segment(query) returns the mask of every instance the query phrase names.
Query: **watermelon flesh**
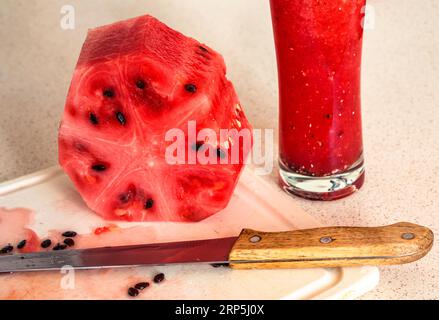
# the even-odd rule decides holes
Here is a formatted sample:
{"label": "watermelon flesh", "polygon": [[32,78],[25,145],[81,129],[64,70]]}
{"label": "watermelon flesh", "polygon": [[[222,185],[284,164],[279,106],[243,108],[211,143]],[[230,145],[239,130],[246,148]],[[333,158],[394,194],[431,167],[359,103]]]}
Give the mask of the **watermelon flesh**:
{"label": "watermelon flesh", "polygon": [[227,205],[231,197],[249,150],[239,141],[239,137],[229,137],[227,143],[205,139],[185,148],[187,159],[192,153],[205,152],[216,152],[218,159],[229,154],[233,145],[239,145],[239,161],[234,163],[194,163],[170,164],[165,158],[166,150],[173,141],[165,141],[166,132],[176,127],[184,132],[186,144],[190,144],[188,121],[196,121],[196,130],[209,128],[219,135],[220,129],[252,129],[243,112],[232,84],[227,80],[225,64],[221,55],[205,45],[170,28],[151,16],[143,16],[90,30],[83,46],[71,83],[59,132],[59,163],[73,182],[88,207],[104,218],[110,220],[141,221],[199,221],[216,213]]}

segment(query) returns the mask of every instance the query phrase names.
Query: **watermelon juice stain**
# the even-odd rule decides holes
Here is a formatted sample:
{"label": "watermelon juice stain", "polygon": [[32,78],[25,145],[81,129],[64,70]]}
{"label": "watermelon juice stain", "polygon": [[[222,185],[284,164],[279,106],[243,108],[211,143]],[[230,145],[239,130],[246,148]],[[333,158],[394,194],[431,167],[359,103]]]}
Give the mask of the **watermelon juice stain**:
{"label": "watermelon juice stain", "polygon": [[280,173],[281,183],[286,191],[312,200],[333,200],[349,195],[362,186],[364,178],[360,99],[360,76],[364,10],[365,0],[271,0],[271,9],[278,64],[279,91],[279,123]]}

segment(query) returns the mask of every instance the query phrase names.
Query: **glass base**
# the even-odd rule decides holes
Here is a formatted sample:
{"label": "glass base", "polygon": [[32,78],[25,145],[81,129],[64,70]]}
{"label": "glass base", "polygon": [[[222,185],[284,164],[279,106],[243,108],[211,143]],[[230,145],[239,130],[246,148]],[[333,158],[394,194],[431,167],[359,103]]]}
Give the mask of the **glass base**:
{"label": "glass base", "polygon": [[361,158],[347,171],[329,176],[319,177],[308,176],[296,173],[288,170],[280,163],[280,182],[283,189],[288,193],[308,199],[313,200],[320,200],[327,201],[339,199],[347,196],[360,189],[364,182],[365,172],[363,159]]}

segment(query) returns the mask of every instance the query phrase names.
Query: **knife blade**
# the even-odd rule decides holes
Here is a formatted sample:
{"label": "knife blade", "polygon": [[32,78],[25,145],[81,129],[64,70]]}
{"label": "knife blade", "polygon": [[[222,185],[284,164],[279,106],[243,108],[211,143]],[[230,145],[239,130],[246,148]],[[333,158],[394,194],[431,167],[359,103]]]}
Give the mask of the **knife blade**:
{"label": "knife blade", "polygon": [[383,227],[330,227],[280,232],[261,232],[245,228],[238,237],[152,244],[84,249],[79,250],[51,251],[23,254],[13,254],[0,257],[0,273],[51,270],[59,270],[66,266],[81,269],[109,268],[192,263],[225,264],[237,269],[274,268],[342,267],[347,266],[400,264],[415,261],[426,255],[433,245],[433,233],[430,229],[411,223],[403,222]]}
{"label": "knife blade", "polygon": [[237,239],[237,237],[168,243],[138,245],[96,248],[76,250],[40,252],[5,256],[0,258],[0,272],[8,272],[54,270],[58,270],[66,266],[70,266],[77,269],[112,268],[121,267],[151,265],[177,264],[190,263],[216,263],[220,264],[228,262],[228,255]]}

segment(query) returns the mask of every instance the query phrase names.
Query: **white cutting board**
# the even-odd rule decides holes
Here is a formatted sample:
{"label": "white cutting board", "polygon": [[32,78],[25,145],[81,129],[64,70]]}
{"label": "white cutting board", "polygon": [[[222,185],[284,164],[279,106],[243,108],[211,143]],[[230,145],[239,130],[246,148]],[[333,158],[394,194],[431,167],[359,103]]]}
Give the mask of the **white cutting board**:
{"label": "white cutting board", "polygon": [[[354,299],[374,288],[380,279],[377,267],[365,267],[326,269],[322,268],[294,270],[231,270],[227,268],[214,268],[209,265],[186,265],[182,266],[150,267],[104,270],[82,271],[75,272],[74,287],[62,285],[66,275],[50,272],[0,276],[0,298],[21,299],[37,299],[41,297],[53,299],[84,299],[127,298],[126,289],[138,281],[149,280],[157,272],[165,272],[166,282],[148,288],[138,299]],[[145,243],[174,241],[237,236],[243,227],[264,231],[282,231],[320,226],[318,222],[295,205],[294,198],[287,195],[279,188],[255,175],[252,169],[247,168],[242,175],[229,206],[218,214],[198,223],[116,223],[123,228],[138,226],[148,227],[150,232],[144,237]],[[74,230],[80,233],[90,233],[97,227],[108,223],[87,209],[71,183],[59,168],[55,167],[5,183],[0,184],[0,207],[13,208],[27,208],[35,211],[35,218],[29,227],[42,237],[47,235],[50,230]]]}

